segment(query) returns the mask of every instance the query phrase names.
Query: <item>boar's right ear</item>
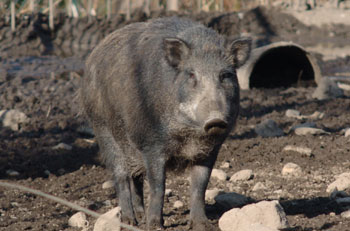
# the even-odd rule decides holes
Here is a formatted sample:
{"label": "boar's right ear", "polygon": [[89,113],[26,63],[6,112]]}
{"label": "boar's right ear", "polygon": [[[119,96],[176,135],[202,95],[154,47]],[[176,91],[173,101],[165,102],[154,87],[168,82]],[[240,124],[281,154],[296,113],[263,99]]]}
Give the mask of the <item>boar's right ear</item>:
{"label": "boar's right ear", "polygon": [[229,51],[232,58],[233,66],[236,68],[243,66],[248,59],[250,55],[251,49],[251,45],[252,41],[251,38],[240,38],[242,39],[238,39],[232,42],[229,48]]}
{"label": "boar's right ear", "polygon": [[169,38],[164,38],[163,43],[163,47],[165,51],[165,57],[170,66],[177,68],[181,62],[187,58],[189,56],[190,52],[190,48],[188,44],[184,41],[180,39],[171,37],[167,37]]}

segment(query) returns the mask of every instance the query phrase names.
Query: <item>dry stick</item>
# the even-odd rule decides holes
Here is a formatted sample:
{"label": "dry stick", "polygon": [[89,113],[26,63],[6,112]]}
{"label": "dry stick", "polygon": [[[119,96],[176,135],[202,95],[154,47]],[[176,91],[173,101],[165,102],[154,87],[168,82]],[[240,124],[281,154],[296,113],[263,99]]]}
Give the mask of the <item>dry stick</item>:
{"label": "dry stick", "polygon": [[53,0],[49,0],[49,26],[51,30],[54,30],[54,7]]}
{"label": "dry stick", "polygon": [[[75,210],[84,212],[85,213],[95,218],[100,218],[101,214],[95,212],[68,201],[55,196],[50,195],[46,193],[20,185],[10,183],[6,182],[0,181],[0,186],[17,189],[23,191],[29,192],[36,195],[46,198],[69,207]],[[122,223],[120,223],[120,227],[125,228],[134,231],[144,231],[129,225]]]}
{"label": "dry stick", "polygon": [[11,29],[14,33],[15,29],[15,23],[16,25],[15,18],[15,0],[11,0]]}

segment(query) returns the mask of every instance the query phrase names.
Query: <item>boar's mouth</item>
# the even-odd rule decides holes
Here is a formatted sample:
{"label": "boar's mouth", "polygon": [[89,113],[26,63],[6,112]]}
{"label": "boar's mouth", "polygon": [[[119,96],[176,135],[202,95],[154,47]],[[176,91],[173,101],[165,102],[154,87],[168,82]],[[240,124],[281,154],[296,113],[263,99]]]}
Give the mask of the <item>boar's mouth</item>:
{"label": "boar's mouth", "polygon": [[226,133],[227,129],[227,122],[226,122],[221,119],[215,118],[210,120],[205,123],[204,128],[205,132],[209,135],[221,135],[225,133]]}

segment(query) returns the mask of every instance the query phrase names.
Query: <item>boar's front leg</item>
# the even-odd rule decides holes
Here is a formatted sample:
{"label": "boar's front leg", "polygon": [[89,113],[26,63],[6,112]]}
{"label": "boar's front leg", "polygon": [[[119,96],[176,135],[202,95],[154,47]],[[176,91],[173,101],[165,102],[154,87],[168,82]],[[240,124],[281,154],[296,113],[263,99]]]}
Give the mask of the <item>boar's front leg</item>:
{"label": "boar's front leg", "polygon": [[197,161],[192,167],[191,174],[190,209],[190,220],[192,229],[197,231],[204,230],[212,230],[214,227],[209,223],[207,218],[205,214],[205,195],[206,189],[208,184],[212,169],[217,157],[217,152],[209,154],[211,155],[206,159],[201,161]]}
{"label": "boar's front leg", "polygon": [[147,177],[149,184],[150,191],[149,196],[149,203],[147,215],[147,224],[148,230],[156,230],[163,229],[163,219],[162,212],[164,203],[165,185],[165,164],[166,160],[164,155],[160,152],[161,148],[157,149],[153,148],[153,152],[151,151],[144,154],[144,159],[146,170]]}

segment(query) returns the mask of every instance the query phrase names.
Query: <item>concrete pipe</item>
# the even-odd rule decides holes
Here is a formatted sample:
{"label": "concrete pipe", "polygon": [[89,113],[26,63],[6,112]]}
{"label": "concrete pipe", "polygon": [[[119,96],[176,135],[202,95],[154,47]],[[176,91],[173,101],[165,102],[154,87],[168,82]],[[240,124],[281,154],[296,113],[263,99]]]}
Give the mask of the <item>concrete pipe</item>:
{"label": "concrete pipe", "polygon": [[237,72],[238,79],[241,89],[260,88],[289,87],[293,85],[300,85],[302,82],[311,85],[317,85],[321,78],[322,78],[320,70],[315,58],[302,47],[291,42],[278,42],[254,49],[253,50],[250,58],[245,65],[240,68]]}

